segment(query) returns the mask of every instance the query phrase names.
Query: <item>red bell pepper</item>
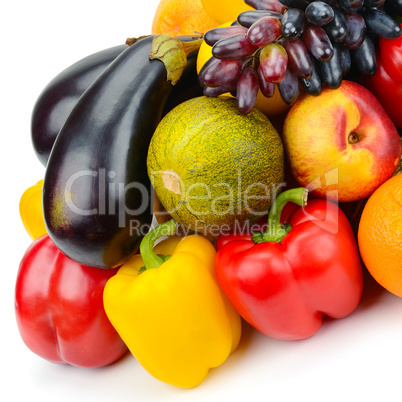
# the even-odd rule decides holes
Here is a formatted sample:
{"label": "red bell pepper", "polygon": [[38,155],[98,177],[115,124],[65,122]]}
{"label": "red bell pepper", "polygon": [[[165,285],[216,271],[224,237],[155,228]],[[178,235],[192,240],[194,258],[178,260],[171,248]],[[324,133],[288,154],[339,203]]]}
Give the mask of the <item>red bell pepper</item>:
{"label": "red bell pepper", "polygon": [[[260,220],[255,223],[251,225],[246,225],[238,230],[234,230],[231,232],[225,232],[220,235],[217,239],[215,243],[215,248],[218,250],[231,241],[238,240],[242,239],[249,240],[252,234],[259,232],[265,231],[267,227],[267,220],[268,216],[263,216]],[[289,201],[284,207],[282,211],[280,220],[281,224],[285,224],[287,220],[289,215],[293,212],[297,205]]]}
{"label": "red bell pepper", "polygon": [[379,38],[378,45],[376,52],[377,70],[373,76],[369,77],[362,77],[362,84],[368,88],[376,97],[379,101],[397,128],[402,128],[402,116],[401,109],[402,101],[402,36],[396,39]]}
{"label": "red bell pepper", "polygon": [[98,367],[107,365],[117,360],[126,352],[127,348],[113,327],[106,315],[103,305],[103,289],[108,279],[115,275],[117,269],[104,270],[79,264],[64,256],[56,247],[47,234],[34,240],[22,258],[17,277],[15,291],[15,312],[20,335],[29,349],[46,360],[56,363],[67,363],[71,365],[83,367]]}
{"label": "red bell pepper", "polygon": [[[390,76],[394,78],[395,81],[402,84],[402,36],[399,36],[399,38],[393,39],[379,38],[378,48],[379,48],[380,55],[384,68]],[[401,27],[402,29],[402,22]]]}
{"label": "red bell pepper", "polygon": [[[269,213],[266,231],[247,236],[243,233],[237,238],[233,235],[222,240],[215,261],[215,270],[219,284],[233,306],[246,321],[265,335],[282,340],[295,340],[310,337],[320,328],[323,314],[333,318],[345,317],[357,307],[360,301],[363,287],[362,270],[356,241],[347,218],[337,205],[324,199],[313,199],[307,204],[307,190],[303,188],[296,188],[284,192],[277,197]],[[280,222],[282,209],[289,202],[297,204],[284,223]]]}

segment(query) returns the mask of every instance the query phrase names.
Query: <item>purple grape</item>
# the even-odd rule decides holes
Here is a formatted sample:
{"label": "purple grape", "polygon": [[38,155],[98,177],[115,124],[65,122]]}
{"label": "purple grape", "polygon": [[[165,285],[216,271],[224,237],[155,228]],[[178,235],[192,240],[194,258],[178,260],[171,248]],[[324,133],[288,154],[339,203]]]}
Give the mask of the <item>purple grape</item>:
{"label": "purple grape", "polygon": [[208,87],[208,86],[203,89],[203,93],[205,96],[212,97],[217,97],[223,94],[232,92],[236,90],[237,84],[237,78],[235,78],[235,79],[220,86],[216,87]]}
{"label": "purple grape", "polygon": [[340,58],[340,52],[337,46],[334,46],[334,55],[330,60],[322,62],[318,61],[319,70],[322,80],[329,88],[334,89],[338,88],[341,84],[343,76]]}
{"label": "purple grape", "polygon": [[261,49],[259,57],[261,71],[266,81],[273,83],[278,83],[282,79],[285,74],[287,68],[288,60],[288,55],[286,51],[280,44],[274,42],[267,45]]}
{"label": "purple grape", "polygon": [[249,40],[246,33],[240,33],[221,39],[213,45],[212,49],[212,53],[215,58],[222,59],[240,59],[247,56],[251,55],[257,48]]}
{"label": "purple grape", "polygon": [[255,68],[251,67],[246,67],[240,74],[237,81],[236,96],[238,109],[242,114],[246,114],[250,113],[253,108],[255,104],[259,88],[259,82],[257,72]]}
{"label": "purple grape", "polygon": [[351,14],[355,13],[363,6],[364,2],[364,0],[340,0],[340,4],[343,9],[346,13]]}
{"label": "purple grape", "polygon": [[269,16],[277,18],[280,22],[284,16],[280,13],[271,11],[261,10],[251,10],[249,11],[245,11],[239,14],[237,18],[237,21],[240,25],[248,28],[255,22],[259,19],[265,16]]}
{"label": "purple grape", "polygon": [[343,77],[345,77],[348,72],[350,71],[351,65],[351,59],[350,52],[348,48],[340,44],[339,49],[339,55]]}
{"label": "purple grape", "polygon": [[345,17],[343,12],[337,8],[334,8],[334,17],[332,21],[323,27],[323,28],[327,33],[331,40],[335,42],[342,42],[345,40],[347,33],[347,27]]}
{"label": "purple grape", "polygon": [[277,12],[282,13],[286,10],[286,7],[278,0],[244,0],[244,2],[257,10],[264,10],[273,11]]}
{"label": "purple grape", "polygon": [[298,77],[296,73],[289,68],[288,68],[283,78],[277,85],[282,99],[286,104],[291,105],[296,101],[300,94],[300,90]]}
{"label": "purple grape", "polygon": [[219,40],[235,34],[242,33],[247,33],[247,28],[237,25],[233,26],[225,27],[219,27],[211,29],[206,32],[204,36],[204,40],[208,45],[212,46]]}
{"label": "purple grape", "polygon": [[301,39],[295,38],[297,39],[289,40],[284,39],[279,42],[285,49],[288,55],[288,65],[299,77],[304,78],[311,78],[313,66],[312,65],[310,56],[306,46]]}
{"label": "purple grape", "polygon": [[386,0],[364,0],[364,6],[373,7],[380,7],[384,5],[385,1]]}
{"label": "purple grape", "polygon": [[212,57],[210,57],[201,69],[198,76],[199,81],[202,86],[219,87],[233,80],[240,74],[242,66],[242,61],[239,59],[227,60],[223,60]]}
{"label": "purple grape", "polygon": [[275,91],[275,83],[268,82],[265,78],[262,72],[261,67],[260,65],[257,69],[257,73],[258,77],[260,90],[263,95],[268,98],[273,96]]}
{"label": "purple grape", "polygon": [[301,9],[293,8],[287,11],[284,15],[282,19],[282,23],[281,32],[283,37],[287,39],[293,39],[300,36],[303,32],[305,27],[305,20],[304,13]]}
{"label": "purple grape", "polygon": [[389,39],[395,39],[401,37],[401,28],[400,24],[396,21],[389,15],[385,13],[385,12],[375,8],[370,8],[364,7],[360,12],[365,21],[367,27],[371,32],[380,37],[383,37]]}
{"label": "purple grape", "polygon": [[330,60],[333,56],[333,46],[326,32],[321,27],[310,25],[312,26],[307,27],[303,34],[303,41],[309,51],[317,60],[321,61],[325,61]]}
{"label": "purple grape", "polygon": [[251,43],[255,46],[261,47],[274,41],[280,36],[281,32],[281,22],[276,18],[268,16],[261,18],[251,25],[247,33],[247,37]]}
{"label": "purple grape", "polygon": [[327,24],[333,20],[334,16],[334,12],[333,8],[329,5],[322,1],[313,1],[306,7],[305,12],[305,17],[309,23],[318,26],[322,26]]}
{"label": "purple grape", "polygon": [[338,0],[321,0],[323,1],[329,5],[332,6],[336,6],[338,2]]}
{"label": "purple grape", "polygon": [[299,76],[299,81],[301,84],[304,90],[311,95],[316,96],[320,94],[322,90],[322,81],[317,67],[318,61],[314,57],[310,56],[313,68],[311,77],[307,79],[301,78]]}
{"label": "purple grape", "polygon": [[377,69],[377,65],[375,51],[375,45],[371,38],[366,35],[361,45],[357,48],[352,51],[352,58],[355,63],[358,70],[362,75],[370,76],[374,75]]}
{"label": "purple grape", "polygon": [[310,2],[309,0],[281,0],[279,1],[289,9],[295,8],[303,10],[307,7]]}
{"label": "purple grape", "polygon": [[402,33],[401,26],[394,18],[402,13],[402,0],[243,0],[254,9],[240,13],[236,21],[229,27],[211,29],[204,36],[205,42],[212,47],[212,56],[199,72],[199,82],[203,87],[204,95],[214,97],[230,92],[236,97],[238,110],[243,114],[248,114],[254,107],[258,91],[268,98],[273,96],[277,87],[284,102],[291,106],[300,95],[301,88],[311,95],[321,94],[323,84],[332,89],[338,88],[353,66],[363,75],[372,75],[376,72],[375,38],[382,37],[392,39],[400,37]]}
{"label": "purple grape", "polygon": [[363,41],[366,35],[366,24],[364,18],[359,14],[355,13],[353,14],[345,14],[345,18],[347,29],[347,35],[344,41],[345,46],[350,49],[354,49],[359,47]]}

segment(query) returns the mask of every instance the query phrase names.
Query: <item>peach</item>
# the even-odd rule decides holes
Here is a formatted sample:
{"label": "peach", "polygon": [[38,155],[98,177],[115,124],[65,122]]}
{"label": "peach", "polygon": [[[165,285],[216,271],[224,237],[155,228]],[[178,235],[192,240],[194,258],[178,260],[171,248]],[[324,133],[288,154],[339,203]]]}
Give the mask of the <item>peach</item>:
{"label": "peach", "polygon": [[396,128],[374,95],[361,85],[350,81],[343,81],[338,89],[324,88],[319,96],[303,94],[291,108],[286,117],[283,129],[283,139],[286,153],[289,160],[293,176],[300,185],[308,188],[313,195],[341,202],[348,202],[366,198],[395,172],[401,157],[401,142]]}

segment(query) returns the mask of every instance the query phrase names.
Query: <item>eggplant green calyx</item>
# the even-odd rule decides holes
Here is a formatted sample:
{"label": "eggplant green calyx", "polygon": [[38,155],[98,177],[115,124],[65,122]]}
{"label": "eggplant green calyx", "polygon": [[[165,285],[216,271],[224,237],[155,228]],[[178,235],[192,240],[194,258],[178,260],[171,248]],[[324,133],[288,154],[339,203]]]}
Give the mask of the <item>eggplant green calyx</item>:
{"label": "eggplant green calyx", "polygon": [[153,39],[151,52],[149,56],[151,60],[157,59],[163,62],[167,71],[167,80],[171,82],[172,86],[176,84],[180,78],[187,64],[187,56],[194,51],[198,51],[203,41],[203,36],[188,42],[181,42],[178,38],[165,34],[159,34]]}

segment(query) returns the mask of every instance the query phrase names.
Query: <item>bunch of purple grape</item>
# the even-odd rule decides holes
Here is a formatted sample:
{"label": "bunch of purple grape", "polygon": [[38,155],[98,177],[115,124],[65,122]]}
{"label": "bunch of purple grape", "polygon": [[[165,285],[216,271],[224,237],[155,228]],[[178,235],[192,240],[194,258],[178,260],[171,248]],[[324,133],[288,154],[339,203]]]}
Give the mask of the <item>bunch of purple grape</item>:
{"label": "bunch of purple grape", "polygon": [[254,10],[242,12],[231,26],[212,29],[205,33],[204,41],[212,47],[212,56],[200,70],[199,79],[206,96],[215,97],[228,92],[236,97],[239,111],[244,114],[249,113],[254,107],[259,89],[265,97],[272,97],[277,86],[283,101],[289,105],[293,104],[303,90],[313,95],[319,95],[324,84],[334,89],[339,87],[353,66],[359,74],[374,75],[377,67],[375,51],[378,37],[393,39],[401,36],[401,26],[394,18],[402,13],[402,0],[326,0],[322,1],[298,0],[245,0]]}

